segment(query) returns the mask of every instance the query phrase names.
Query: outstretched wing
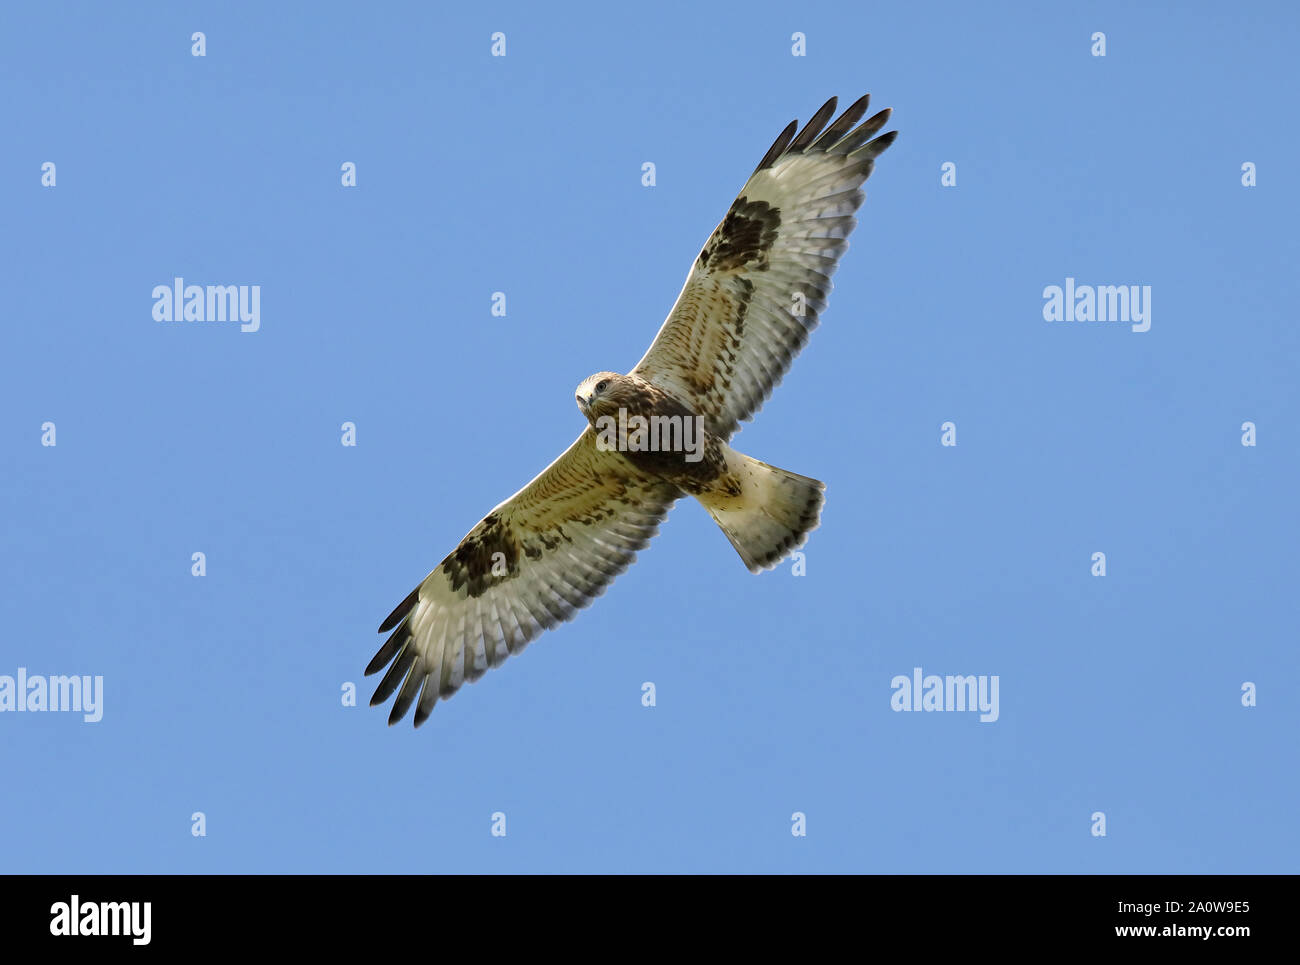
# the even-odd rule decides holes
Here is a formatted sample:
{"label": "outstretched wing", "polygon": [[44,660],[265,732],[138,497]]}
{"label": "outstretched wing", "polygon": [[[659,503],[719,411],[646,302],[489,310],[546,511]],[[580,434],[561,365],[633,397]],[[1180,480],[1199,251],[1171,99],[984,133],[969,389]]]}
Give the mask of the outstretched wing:
{"label": "outstretched wing", "polygon": [[418,696],[415,726],[424,722],[438,699],[450,697],[466,680],[475,681],[544,631],[572,618],[634,561],[636,552],[646,546],[680,493],[675,486],[641,472],[616,451],[599,449],[594,431],[589,427],[560,457],[520,491],[490,512],[380,626],[380,632],[394,631],[365,669],[368,676],[390,665],[370,701],[373,707],[398,692],[388,723],[402,719]]}
{"label": "outstretched wing", "polygon": [[816,325],[832,286],[830,280],[857,220],[853,216],[865,197],[861,187],[873,169],[875,158],[894,141],[897,131],[872,139],[888,120],[888,108],[855,128],[867,109],[869,96],[863,96],[822,133],[837,104],[830,99],[796,136],[793,121],[776,140],[700,253],[666,322],[633,372],[691,404],[713,433],[729,438],[741,421],[751,418],[779,382]]}

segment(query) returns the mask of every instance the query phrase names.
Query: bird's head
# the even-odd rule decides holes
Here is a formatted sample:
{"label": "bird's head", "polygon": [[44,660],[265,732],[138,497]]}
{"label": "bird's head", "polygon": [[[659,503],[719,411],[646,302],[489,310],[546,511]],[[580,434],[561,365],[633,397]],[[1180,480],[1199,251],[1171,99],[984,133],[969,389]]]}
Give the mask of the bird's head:
{"label": "bird's head", "polygon": [[577,388],[575,394],[577,405],[590,422],[594,423],[596,419],[603,415],[615,416],[620,406],[627,403],[627,378],[617,373],[609,372],[599,372],[584,379]]}

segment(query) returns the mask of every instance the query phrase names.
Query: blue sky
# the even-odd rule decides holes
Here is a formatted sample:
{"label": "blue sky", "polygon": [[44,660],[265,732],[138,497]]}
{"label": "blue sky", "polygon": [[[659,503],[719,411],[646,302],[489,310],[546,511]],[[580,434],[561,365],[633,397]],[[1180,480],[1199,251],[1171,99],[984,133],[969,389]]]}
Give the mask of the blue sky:
{"label": "blue sky", "polygon": [[[1200,4],[776,4],[579,7],[564,17],[532,4],[271,4],[27,5],[11,10],[0,40],[4,291],[0,409],[0,673],[103,676],[103,715],[0,712],[0,824],[9,830],[0,870],[22,872],[1296,872],[1296,677],[1297,285],[1293,6]],[[737,448],[828,483],[827,504],[804,564],[752,577],[699,505],[680,503],[649,550],[589,610],[437,709],[419,731],[366,706],[376,678],[362,678],[383,618],[485,512],[543,468],[583,427],[571,391],[591,371],[631,368],[667,313],[695,254],[778,131],[837,93],[843,105],[869,90],[903,134],[879,162],[822,326]],[[260,329],[154,321],[152,289],[179,276],[194,284],[260,285]],[[1044,288],[1077,284],[1150,286],[1151,327],[1044,321]],[[891,680],[913,672],[998,677],[1000,714],[893,712]],[[507,317],[490,314],[492,292],[507,293]],[[506,57],[490,56],[492,32],[506,33]]]}

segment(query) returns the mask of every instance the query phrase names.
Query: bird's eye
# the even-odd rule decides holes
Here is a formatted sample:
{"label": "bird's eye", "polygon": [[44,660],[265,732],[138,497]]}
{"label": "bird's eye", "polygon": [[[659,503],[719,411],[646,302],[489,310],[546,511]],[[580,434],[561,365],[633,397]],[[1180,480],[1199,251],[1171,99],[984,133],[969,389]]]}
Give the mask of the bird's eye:
{"label": "bird's eye", "polygon": [[607,388],[608,384],[608,380],[603,380],[596,385],[595,390],[598,393],[603,392]]}

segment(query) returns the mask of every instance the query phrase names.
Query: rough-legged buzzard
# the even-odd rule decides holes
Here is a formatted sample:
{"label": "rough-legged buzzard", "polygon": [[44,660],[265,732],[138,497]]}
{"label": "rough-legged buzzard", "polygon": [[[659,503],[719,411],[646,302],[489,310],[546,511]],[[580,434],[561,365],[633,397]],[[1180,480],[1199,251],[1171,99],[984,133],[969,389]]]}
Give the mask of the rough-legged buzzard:
{"label": "rough-legged buzzard", "polygon": [[695,260],[676,303],[649,349],[630,373],[597,372],[578,385],[576,402],[590,424],[570,447],[525,487],[492,510],[386,619],[379,631],[392,633],[366,668],[367,676],[389,666],[371,700],[373,706],[398,693],[388,721],[395,724],[416,704],[414,723],[420,726],[434,706],[591,602],[645,548],[676,499],[688,494],[702,502],[752,572],[770,568],[801,544],[818,524],[824,489],[822,482],[765,464],[729,448],[728,439],[763,404],[817,324],[832,286],[830,278],[843,254],[876,157],[895,140],[896,131],[877,136],[890,114],[885,109],[859,125],[869,103],[864,95],[827,128],[837,102],[830,99],[799,132],[794,121],[777,138]]}

